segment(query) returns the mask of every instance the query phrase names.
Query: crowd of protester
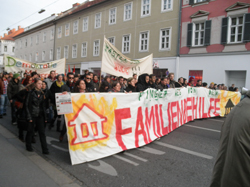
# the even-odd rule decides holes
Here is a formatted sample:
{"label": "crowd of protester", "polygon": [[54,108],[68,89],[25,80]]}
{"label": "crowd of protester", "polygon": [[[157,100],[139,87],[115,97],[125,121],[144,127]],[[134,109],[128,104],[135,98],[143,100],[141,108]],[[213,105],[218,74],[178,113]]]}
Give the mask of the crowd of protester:
{"label": "crowd of protester", "polygon": [[[201,80],[197,80],[196,85],[194,78],[190,76],[189,80],[182,77],[178,78],[178,81],[175,81],[174,73],[169,73],[166,77],[158,78],[154,75],[143,74],[138,77],[135,73],[133,77],[126,79],[120,76],[121,77],[110,76],[100,77],[86,70],[84,75],[69,73],[66,76],[63,74],[56,75],[56,71],[51,71],[47,78],[40,78],[40,75],[36,71],[29,74],[25,73],[22,79],[19,73],[14,74],[5,72],[0,75],[0,94],[1,98],[0,103],[0,118],[6,115],[7,107],[9,103],[11,107],[11,114],[12,124],[18,126],[19,130],[19,139],[24,142],[25,142],[27,151],[33,151],[32,144],[36,142],[35,136],[38,132],[43,153],[44,154],[49,154],[46,141],[45,131],[46,125],[50,131],[54,128],[54,124],[56,121],[56,129],[60,134],[59,141],[63,141],[66,130],[66,125],[64,121],[61,127],[62,116],[57,114],[55,99],[55,93],[71,92],[76,93],[99,92],[113,92],[122,93],[141,92],[149,88],[152,88],[160,90],[172,88],[193,87],[203,87],[216,90],[227,90],[226,86],[223,84],[216,84],[212,82],[209,86],[206,82],[202,82]],[[230,91],[238,91],[238,88],[233,85],[228,89]],[[27,131],[25,139],[24,136],[24,131]]]}

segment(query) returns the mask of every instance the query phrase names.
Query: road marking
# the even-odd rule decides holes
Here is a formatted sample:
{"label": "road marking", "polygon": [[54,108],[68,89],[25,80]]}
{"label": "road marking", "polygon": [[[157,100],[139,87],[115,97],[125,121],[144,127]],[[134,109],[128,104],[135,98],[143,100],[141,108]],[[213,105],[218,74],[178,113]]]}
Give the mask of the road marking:
{"label": "road marking", "polygon": [[134,158],[144,162],[145,162],[149,161],[145,159],[138,156],[134,155],[130,153],[124,152],[125,153],[122,153],[126,155]]}
{"label": "road marking", "polygon": [[165,152],[152,148],[145,146],[143,147],[142,147],[138,149],[137,150],[149,153],[157,155],[161,155],[165,154]]}
{"label": "road marking", "polygon": [[157,141],[158,142],[153,142],[156,144],[169,148],[177,150],[183,152],[194,155],[200,157],[208,159],[213,159],[213,157],[211,156],[196,152],[182,148],[171,145]]}
{"label": "road marking", "polygon": [[100,165],[98,166],[94,166],[90,164],[88,164],[89,167],[103,173],[113,176],[117,176],[118,174],[117,172],[114,168],[114,167],[109,164],[108,164],[105,162],[101,160],[97,160],[95,161],[99,162]]}
{"label": "road marking", "polygon": [[138,166],[139,164],[130,160],[123,157],[117,155],[113,155],[113,157],[117,158],[131,164],[135,166]]}
{"label": "road marking", "polygon": [[216,121],[224,123],[224,121],[212,119],[207,119],[209,120]]}
{"label": "road marking", "polygon": [[216,132],[219,132],[220,134],[221,131],[207,128],[200,127],[189,125],[184,125],[188,127],[196,128],[200,129],[205,130]]}
{"label": "road marking", "polygon": [[52,144],[51,141],[55,141],[58,142],[59,140],[58,139],[47,136],[46,139],[48,144],[55,148],[65,152],[69,152],[69,150],[64,148],[62,148],[58,146]]}

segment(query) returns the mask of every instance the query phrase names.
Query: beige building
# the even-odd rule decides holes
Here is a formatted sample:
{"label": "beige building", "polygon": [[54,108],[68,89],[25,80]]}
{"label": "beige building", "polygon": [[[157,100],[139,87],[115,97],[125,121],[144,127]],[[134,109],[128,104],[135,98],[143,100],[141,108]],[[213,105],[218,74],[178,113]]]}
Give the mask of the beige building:
{"label": "beige building", "polygon": [[176,72],[177,49],[179,26],[179,1],[169,0],[97,0],[80,4],[73,4],[74,8],[65,12],[56,18],[54,59],[66,57],[66,68],[69,64],[72,69],[75,64],[77,74],[82,72],[87,69],[99,74],[101,67],[103,40],[104,36],[120,50],[125,55],[133,59],[139,59],[153,53],[154,63],[159,65],[159,68],[153,72],[159,75],[164,75],[167,68],[172,72]]}

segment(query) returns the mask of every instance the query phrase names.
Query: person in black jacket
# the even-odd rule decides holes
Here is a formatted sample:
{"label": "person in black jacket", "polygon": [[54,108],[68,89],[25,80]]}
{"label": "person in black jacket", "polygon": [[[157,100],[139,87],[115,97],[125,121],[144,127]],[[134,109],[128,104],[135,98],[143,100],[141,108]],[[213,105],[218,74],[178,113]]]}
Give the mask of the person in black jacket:
{"label": "person in black jacket", "polygon": [[[61,123],[61,115],[58,115],[57,113],[55,99],[55,95],[56,93],[60,93],[69,91],[69,90],[68,86],[63,83],[63,76],[64,75],[60,74],[57,76],[57,80],[52,84],[50,88],[51,96],[51,102],[54,106],[54,117],[51,121],[49,127],[50,130],[53,126],[54,128],[54,123],[56,120],[57,119],[57,131],[59,132],[62,130],[60,129]],[[58,117],[58,119],[56,118]]]}
{"label": "person in black jacket", "polygon": [[20,79],[20,75],[16,73],[17,74],[14,74],[12,79],[10,81],[7,87],[7,95],[9,100],[11,104],[11,110],[12,124],[15,125],[17,124],[16,111],[15,104],[15,100],[13,98],[18,92],[20,89],[21,83]]}
{"label": "person in black jacket", "polygon": [[156,82],[155,84],[156,80],[156,76],[153,74],[152,73],[149,77],[149,87],[152,88],[156,89],[157,87]]}
{"label": "person in black jacket", "polygon": [[135,79],[131,77],[131,78],[128,79],[128,85],[126,89],[126,92],[136,92],[135,81]]}
{"label": "person in black jacket", "polygon": [[112,89],[111,88],[110,84],[106,81],[104,80],[101,84],[99,91],[100,92],[108,92]]}
{"label": "person in black jacket", "polygon": [[136,83],[137,89],[136,87],[137,91],[137,92],[141,92],[149,88],[149,75],[145,73],[146,74],[143,74],[139,76],[137,84]]}
{"label": "person in black jacket", "polygon": [[162,79],[161,77],[161,82],[157,87],[157,89],[161,90],[161,91],[165,89],[168,89],[169,87],[168,82],[169,82],[167,77],[163,77]]}
{"label": "person in black jacket", "polygon": [[91,75],[89,74],[87,74],[84,79],[85,81],[86,87],[86,91],[89,92],[95,92],[93,83],[92,83],[91,79]]}
{"label": "person in black jacket", "polygon": [[35,82],[35,88],[28,93],[27,98],[25,103],[26,107],[27,119],[29,123],[28,124],[26,139],[26,149],[32,153],[33,149],[31,145],[32,140],[32,136],[34,132],[34,129],[36,125],[36,127],[38,131],[42,149],[43,154],[49,154],[49,152],[47,146],[46,138],[45,133],[45,124],[47,121],[46,113],[45,108],[45,104],[44,100],[45,96],[42,90],[42,81],[39,79],[35,79],[34,84]]}

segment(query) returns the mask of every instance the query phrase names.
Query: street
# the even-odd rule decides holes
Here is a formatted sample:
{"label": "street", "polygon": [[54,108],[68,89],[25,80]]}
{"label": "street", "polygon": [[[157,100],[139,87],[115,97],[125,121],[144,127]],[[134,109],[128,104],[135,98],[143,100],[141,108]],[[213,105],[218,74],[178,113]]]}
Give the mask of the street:
{"label": "street", "polygon": [[[204,187],[209,186],[213,167],[219,146],[220,130],[224,120],[223,118],[211,118],[209,119],[197,120],[188,123],[179,128],[167,135],[147,145],[137,149],[128,150],[124,152],[95,161],[73,166],[71,164],[66,137],[63,142],[58,142],[59,134],[55,129],[50,130],[46,129],[47,141],[49,148],[50,154],[45,156],[41,154],[41,148],[38,134],[36,137],[36,143],[32,145],[37,152],[48,161],[54,163],[55,166],[61,169],[69,175],[77,180],[81,185],[90,187],[109,186],[137,186],[148,186],[187,187]],[[0,120],[0,124],[18,136],[18,131],[17,127],[11,124],[10,113],[9,109],[6,117]],[[25,149],[25,143],[22,148]]]}

